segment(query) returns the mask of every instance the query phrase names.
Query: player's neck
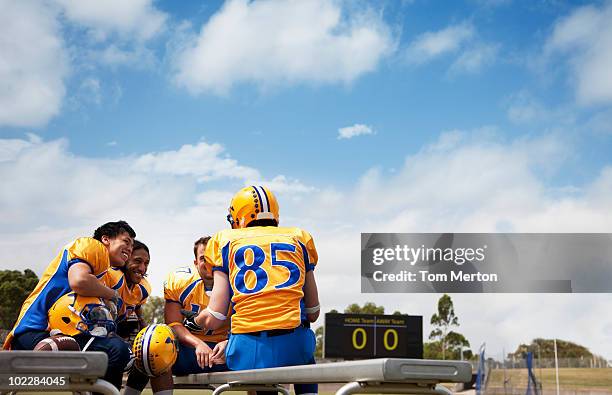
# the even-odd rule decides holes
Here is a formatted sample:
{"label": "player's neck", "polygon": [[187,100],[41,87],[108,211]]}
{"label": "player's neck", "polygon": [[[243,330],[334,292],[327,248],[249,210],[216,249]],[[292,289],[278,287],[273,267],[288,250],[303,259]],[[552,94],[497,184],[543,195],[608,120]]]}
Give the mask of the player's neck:
{"label": "player's neck", "polygon": [[203,279],[202,280],[206,289],[212,289],[214,281],[215,280]]}

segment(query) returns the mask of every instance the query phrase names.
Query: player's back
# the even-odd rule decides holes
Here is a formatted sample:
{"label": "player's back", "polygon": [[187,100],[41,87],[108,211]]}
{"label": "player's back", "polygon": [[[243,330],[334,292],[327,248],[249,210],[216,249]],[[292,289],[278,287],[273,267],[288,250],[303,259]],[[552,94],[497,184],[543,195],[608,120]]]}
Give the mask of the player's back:
{"label": "player's back", "polygon": [[276,329],[292,329],[298,327],[304,318],[303,307],[303,289],[306,271],[313,269],[317,259],[317,255],[312,238],[308,232],[296,227],[271,227],[250,227],[238,229],[229,229],[219,232],[212,238],[207,247],[207,259],[211,259],[215,270],[221,270],[227,273],[232,291],[232,302],[234,313],[232,317],[232,333],[246,333]]}
{"label": "player's back", "polygon": [[46,330],[48,326],[48,311],[56,300],[69,291],[68,271],[72,265],[78,262],[86,262],[91,268],[93,273],[96,277],[101,278],[109,267],[109,258],[108,251],[102,243],[92,238],[85,237],[77,239],[65,246],[52,262],[48,266],[34,289],[23,303],[16,323],[4,342],[3,349],[9,349],[13,337],[30,330]]}

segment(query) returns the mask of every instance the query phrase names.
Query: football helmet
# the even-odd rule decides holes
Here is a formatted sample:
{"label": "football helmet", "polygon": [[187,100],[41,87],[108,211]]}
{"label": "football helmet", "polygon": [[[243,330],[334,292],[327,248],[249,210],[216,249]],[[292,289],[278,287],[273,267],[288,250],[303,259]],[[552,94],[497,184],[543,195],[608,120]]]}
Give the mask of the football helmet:
{"label": "football helmet", "polygon": [[110,333],[115,331],[116,327],[109,310],[101,299],[97,297],[87,297],[79,295],[74,292],[69,292],[58,299],[53,305],[48,312],[49,327],[51,331],[70,336],[86,333],[96,337],[105,337]]}
{"label": "football helmet", "polygon": [[175,362],[178,354],[176,337],[173,331],[168,325],[162,324],[152,324],[142,329],[135,338],[132,349],[135,356],[134,366],[141,372],[151,377],[159,376],[171,369]]}
{"label": "football helmet", "polygon": [[274,195],[268,188],[260,186],[249,186],[242,189],[235,194],[231,201],[227,218],[231,225],[234,229],[247,227],[249,223],[255,220],[266,219],[274,219],[278,225],[279,221],[279,208],[277,199]]}

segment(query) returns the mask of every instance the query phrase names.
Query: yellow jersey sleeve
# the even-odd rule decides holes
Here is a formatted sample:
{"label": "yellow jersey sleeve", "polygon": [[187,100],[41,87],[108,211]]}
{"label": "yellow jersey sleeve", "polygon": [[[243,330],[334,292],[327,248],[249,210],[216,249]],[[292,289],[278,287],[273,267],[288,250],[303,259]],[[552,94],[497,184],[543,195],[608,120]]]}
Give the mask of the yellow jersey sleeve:
{"label": "yellow jersey sleeve", "polygon": [[186,287],[188,286],[192,279],[195,268],[185,267],[180,267],[169,273],[164,283],[164,297],[166,301],[174,302],[182,304],[181,295]]}
{"label": "yellow jersey sleeve", "polygon": [[318,260],[318,254],[315,247],[313,238],[307,231],[301,230],[301,239],[302,239],[300,243],[302,247],[304,255],[305,267],[306,271],[310,271],[314,269],[317,264]]}
{"label": "yellow jersey sleeve", "polygon": [[110,267],[106,272],[101,278],[102,283],[108,287],[113,289],[118,290],[122,287],[125,280],[123,271],[118,268]]}
{"label": "yellow jersey sleeve", "polygon": [[142,278],[141,282],[137,285],[140,287],[142,297],[140,301],[136,304],[138,305],[136,306],[145,304],[148,298],[151,293],[151,286],[149,282],[146,278]]}
{"label": "yellow jersey sleeve", "polygon": [[70,262],[74,263],[81,261],[86,263],[92,268],[92,274],[99,277],[105,273],[110,268],[110,260],[107,248],[99,241],[89,237],[86,237],[77,239],[66,247],[70,257]]}
{"label": "yellow jersey sleeve", "polygon": [[211,267],[213,271],[217,270],[221,270],[226,273],[228,273],[228,269],[227,264],[224,264],[224,262],[220,245],[222,243],[223,231],[217,233],[211,238],[207,244],[205,251],[205,260],[207,267]]}

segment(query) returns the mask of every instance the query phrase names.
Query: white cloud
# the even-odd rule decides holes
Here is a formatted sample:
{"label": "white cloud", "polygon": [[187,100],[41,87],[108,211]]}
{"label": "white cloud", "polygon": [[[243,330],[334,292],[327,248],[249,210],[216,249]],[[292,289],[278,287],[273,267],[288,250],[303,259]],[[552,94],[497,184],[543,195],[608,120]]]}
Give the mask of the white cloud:
{"label": "white cloud", "polygon": [[[358,184],[347,190],[328,190],[314,196],[314,201],[301,216],[310,219],[308,226],[314,233],[322,262],[317,270],[323,302],[327,309],[341,309],[353,302],[373,301],[386,306],[387,311],[400,310],[410,314],[424,314],[424,333],[429,334],[428,319],[433,312],[438,295],[397,295],[391,299],[386,295],[359,295],[360,232],[612,232],[612,167],[606,167],[587,184],[561,189],[548,186],[547,179],[550,172],[560,171],[571,150],[571,144],[554,135],[535,139],[519,139],[510,143],[502,143],[486,128],[475,132],[454,131],[440,136],[439,140],[407,158],[403,167],[392,175],[379,169],[373,169],[364,174]],[[483,295],[453,295],[462,323],[461,330],[475,347],[486,340],[489,352],[499,356],[504,346],[507,352],[522,342],[528,342],[535,337],[554,337],[572,340],[590,347],[594,351],[612,357],[611,334],[602,329],[612,321],[608,316],[606,305],[612,302],[610,295],[575,295],[538,295],[538,304],[529,303],[531,295],[486,295],[488,308],[482,309]],[[567,319],[584,314],[585,320]],[[330,286],[333,292],[324,290]]]}
{"label": "white cloud", "polygon": [[455,52],[461,48],[465,43],[473,38],[475,34],[475,29],[471,24],[465,23],[456,25],[452,25],[438,31],[424,33],[415,38],[406,51],[406,56],[409,63],[416,64],[422,64],[442,55]]}
{"label": "white cloud", "polygon": [[475,46],[464,51],[455,61],[452,65],[450,71],[453,72],[461,72],[474,73],[479,71],[494,61],[497,55],[499,46],[491,44],[480,44],[482,45]]}
{"label": "white cloud", "polygon": [[568,16],[560,20],[555,24],[553,32],[546,42],[544,50],[548,56],[559,54],[566,55],[569,64],[573,72],[573,79],[576,85],[576,95],[578,102],[584,105],[590,105],[612,102],[612,54],[612,2],[606,2],[600,6],[591,5],[578,8]]}
{"label": "white cloud", "polygon": [[539,121],[549,117],[549,111],[538,101],[526,91],[521,91],[510,96],[508,100],[507,111],[507,115],[510,120],[515,123],[529,123]]}
{"label": "white cloud", "polygon": [[80,89],[79,96],[85,101],[91,102],[98,105],[101,103],[102,99],[101,89],[100,84],[100,80],[92,77],[84,79],[80,85]]}
{"label": "white cloud", "polygon": [[193,93],[210,92],[225,95],[236,83],[253,83],[261,87],[272,87],[295,83],[321,83],[350,82],[365,73],[374,70],[383,57],[394,50],[394,42],[389,29],[377,14],[371,11],[355,11],[356,7],[341,9],[344,3],[320,0],[308,1],[267,1],[249,2],[245,0],[233,0],[228,2],[202,28],[198,36],[182,44],[175,58],[176,82]]}
{"label": "white cloud", "polygon": [[354,125],[338,129],[338,139],[349,139],[360,135],[364,135],[375,134],[375,132],[370,126],[362,124],[354,124]]}
{"label": "white cloud", "polygon": [[1,57],[0,64],[0,126],[42,126],[59,113],[65,92],[64,81],[68,72],[68,62],[58,23],[52,10],[40,2],[0,0],[0,48]]}
{"label": "white cloud", "polygon": [[[424,316],[424,334],[429,334],[428,320],[440,295],[361,295],[359,278],[360,232],[490,232],[504,229],[519,232],[612,232],[612,167],[604,167],[591,181],[564,189],[548,186],[546,174],[560,170],[571,151],[571,144],[556,136],[502,142],[495,137],[495,129],[489,127],[473,132],[454,131],[441,135],[438,140],[407,157],[405,163],[392,175],[379,169],[370,170],[351,186],[344,188],[309,186],[287,176],[271,176],[269,182],[281,202],[281,220],[284,225],[304,227],[314,235],[320,258],[317,277],[323,310],[342,309],[350,303],[370,301],[385,305],[388,311],[398,310]],[[92,159],[70,152],[66,140],[43,142],[34,135],[27,140],[0,139],[0,176],[4,181],[0,196],[0,264],[12,268],[32,267],[39,274],[61,246],[74,237],[91,233],[96,224],[121,218],[128,220],[151,249],[150,279],[156,295],[160,295],[162,279],[170,268],[192,262],[191,242],[202,234],[209,234],[226,227],[225,215],[231,195],[246,182],[245,175],[262,178],[258,170],[230,158],[220,145],[201,142],[174,150],[137,156]],[[610,295],[538,295],[538,303],[530,303],[531,295],[485,295],[492,302],[482,309],[483,295],[453,295],[462,325],[460,331],[466,335],[474,347],[486,340],[489,354],[499,355],[503,346],[508,350],[535,337],[556,337],[575,341],[607,356],[612,357],[612,334],[604,329],[612,326],[612,317],[607,313],[612,300]]]}
{"label": "white cloud", "polygon": [[248,180],[261,179],[258,171],[250,167],[238,165],[237,161],[229,158],[221,158],[224,148],[219,144],[208,144],[203,141],[195,145],[183,145],[179,150],[149,153],[139,157],[134,162],[134,168],[142,172],[151,172],[160,174],[195,177],[199,182],[203,182],[221,178],[228,178]]}
{"label": "white cloud", "polygon": [[124,66],[128,66],[141,69],[153,67],[156,62],[155,54],[149,49],[141,45],[137,45],[133,48],[123,48],[115,44],[111,44],[102,50],[96,51],[90,51],[88,55],[93,59],[103,65],[113,67]]}
{"label": "white cloud", "polygon": [[154,7],[152,0],[132,0],[128,1],[118,0],[97,1],[93,0],[53,0],[62,7],[65,16],[70,21],[89,28],[94,37],[101,41],[107,39],[109,35],[118,34],[123,38],[147,40],[164,30],[167,15]]}

